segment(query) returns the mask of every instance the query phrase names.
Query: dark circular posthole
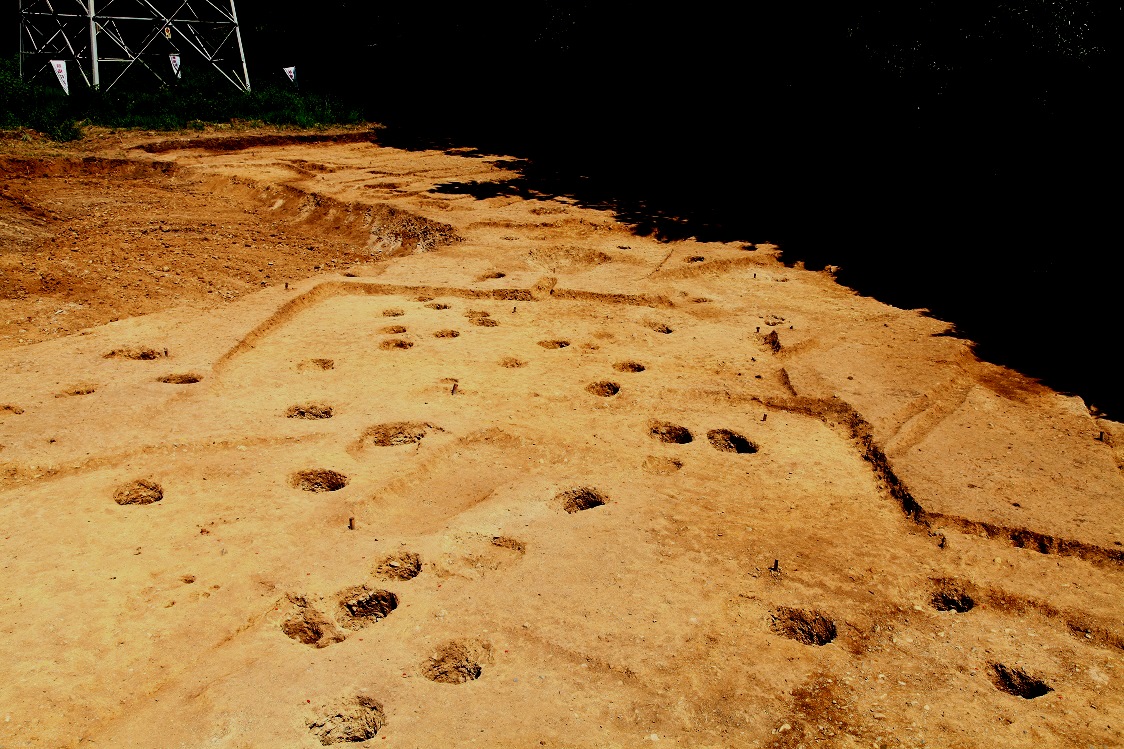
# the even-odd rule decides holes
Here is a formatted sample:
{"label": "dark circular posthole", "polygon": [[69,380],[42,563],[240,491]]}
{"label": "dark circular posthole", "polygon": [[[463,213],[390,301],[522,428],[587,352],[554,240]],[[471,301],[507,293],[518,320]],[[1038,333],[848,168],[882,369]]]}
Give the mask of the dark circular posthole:
{"label": "dark circular posthole", "polygon": [[693,441],[693,436],[687,428],[667,422],[659,421],[651,421],[649,424],[649,435],[662,442],[672,444],[686,444]]}
{"label": "dark circular posthole", "polygon": [[671,328],[665,324],[661,323],[651,323],[648,327],[652,330],[658,333],[665,334],[669,334],[673,332]]}
{"label": "dark circular posthole", "polygon": [[333,409],[331,406],[318,404],[299,404],[290,407],[286,412],[286,417],[312,420],[333,418]]}
{"label": "dark circular posthole", "polygon": [[823,646],[833,641],[837,634],[835,624],[829,619],[817,611],[780,607],[772,614],[772,628],[781,635],[807,645]]}
{"label": "dark circular posthole", "polygon": [[645,365],[634,361],[625,361],[623,362],[619,362],[613,365],[614,369],[621,372],[626,372],[635,373],[644,372],[646,369]]}
{"label": "dark circular posthole", "polygon": [[324,746],[341,743],[365,742],[375,737],[387,722],[382,704],[367,695],[359,695],[353,698],[324,709],[321,717],[308,722],[308,728]]}
{"label": "dark circular posthole", "polygon": [[737,433],[724,429],[708,430],[707,437],[711,445],[717,450],[744,454],[752,454],[758,451],[758,445]]}
{"label": "dark circular posthole", "polygon": [[1026,699],[1034,699],[1045,695],[1054,690],[1043,681],[1029,675],[1024,671],[1016,667],[1010,667],[997,663],[991,663],[989,667],[991,680],[997,689],[1003,692]]}
{"label": "dark circular posthole", "polygon": [[596,490],[590,488],[582,487],[565,491],[556,496],[556,500],[560,501],[563,509],[571,514],[604,505],[607,501],[606,497]]}
{"label": "dark circular posthole", "polygon": [[341,473],[326,469],[310,469],[294,473],[290,479],[291,485],[295,488],[311,492],[327,492],[340,490],[349,484],[349,478]]}
{"label": "dark circular posthole", "polygon": [[621,390],[618,384],[608,381],[601,381],[592,383],[586,387],[586,390],[592,394],[603,397],[610,397],[615,395]]}
{"label": "dark circular posthole", "polygon": [[342,625],[350,629],[357,629],[386,617],[399,605],[398,597],[390,591],[372,589],[364,585],[347,588],[338,595],[339,607],[339,615]]}
{"label": "dark circular posthole", "polygon": [[480,678],[483,671],[482,661],[490,655],[491,644],[464,640],[453,640],[442,645],[422,665],[421,670],[425,678],[435,682],[449,684],[460,684]]}

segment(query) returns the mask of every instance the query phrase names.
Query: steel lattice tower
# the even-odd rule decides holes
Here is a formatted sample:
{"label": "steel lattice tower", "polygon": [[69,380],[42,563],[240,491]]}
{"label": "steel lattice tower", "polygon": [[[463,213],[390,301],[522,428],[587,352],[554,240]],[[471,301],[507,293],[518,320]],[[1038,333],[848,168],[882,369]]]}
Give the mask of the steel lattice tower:
{"label": "steel lattice tower", "polygon": [[250,83],[234,0],[100,0],[95,9],[95,0],[20,0],[20,77],[33,78],[51,71],[50,60],[66,60],[74,63],[87,85],[95,89],[108,90],[136,65],[143,67],[163,84],[175,77],[168,55],[183,54],[185,60],[201,58],[240,90],[250,91]]}

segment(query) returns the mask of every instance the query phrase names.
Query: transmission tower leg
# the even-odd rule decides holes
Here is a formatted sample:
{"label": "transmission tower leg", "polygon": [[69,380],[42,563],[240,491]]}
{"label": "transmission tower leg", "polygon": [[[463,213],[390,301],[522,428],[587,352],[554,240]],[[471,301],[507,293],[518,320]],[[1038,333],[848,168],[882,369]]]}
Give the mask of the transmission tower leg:
{"label": "transmission tower leg", "polygon": [[100,82],[99,59],[97,43],[97,24],[95,18],[95,0],[88,0],[89,33],[91,62],[92,88],[95,90],[100,90]]}
{"label": "transmission tower leg", "polygon": [[251,89],[249,76],[243,46],[234,0],[230,0],[231,16],[235,24],[235,33],[238,45],[239,54],[243,67],[245,91],[248,93]]}

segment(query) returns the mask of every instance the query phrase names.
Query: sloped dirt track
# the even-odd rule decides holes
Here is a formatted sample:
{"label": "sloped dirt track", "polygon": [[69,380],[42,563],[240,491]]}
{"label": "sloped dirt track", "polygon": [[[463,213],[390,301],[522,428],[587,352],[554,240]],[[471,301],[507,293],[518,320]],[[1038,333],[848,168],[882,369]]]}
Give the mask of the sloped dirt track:
{"label": "sloped dirt track", "polygon": [[103,134],[64,151],[7,143],[0,206],[0,508],[5,659],[0,667],[0,744],[59,746],[319,746],[339,742],[508,746],[1114,746],[1124,742],[1121,425],[1093,419],[1080,403],[978,360],[936,320],[853,295],[824,275],[780,266],[770,245],[659,243],[567,200],[478,199],[434,186],[509,176],[494,160],[382,148],[365,136],[299,141],[275,134],[232,142]]}

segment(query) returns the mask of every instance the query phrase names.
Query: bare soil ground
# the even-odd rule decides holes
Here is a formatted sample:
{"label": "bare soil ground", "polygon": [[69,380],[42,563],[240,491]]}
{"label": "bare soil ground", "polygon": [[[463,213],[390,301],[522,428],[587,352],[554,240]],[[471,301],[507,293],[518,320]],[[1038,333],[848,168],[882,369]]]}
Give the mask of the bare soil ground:
{"label": "bare soil ground", "polygon": [[299,139],[276,133],[174,138],[101,132],[69,147],[8,141],[0,149],[0,626],[0,746],[307,747],[362,741],[388,746],[976,747],[1107,747],[1124,745],[1124,428],[1013,372],[981,362],[939,320],[852,294],[826,274],[781,266],[771,245],[660,243],[574,202],[432,192],[441,183],[508,179],[497,159],[384,148],[357,134]]}

